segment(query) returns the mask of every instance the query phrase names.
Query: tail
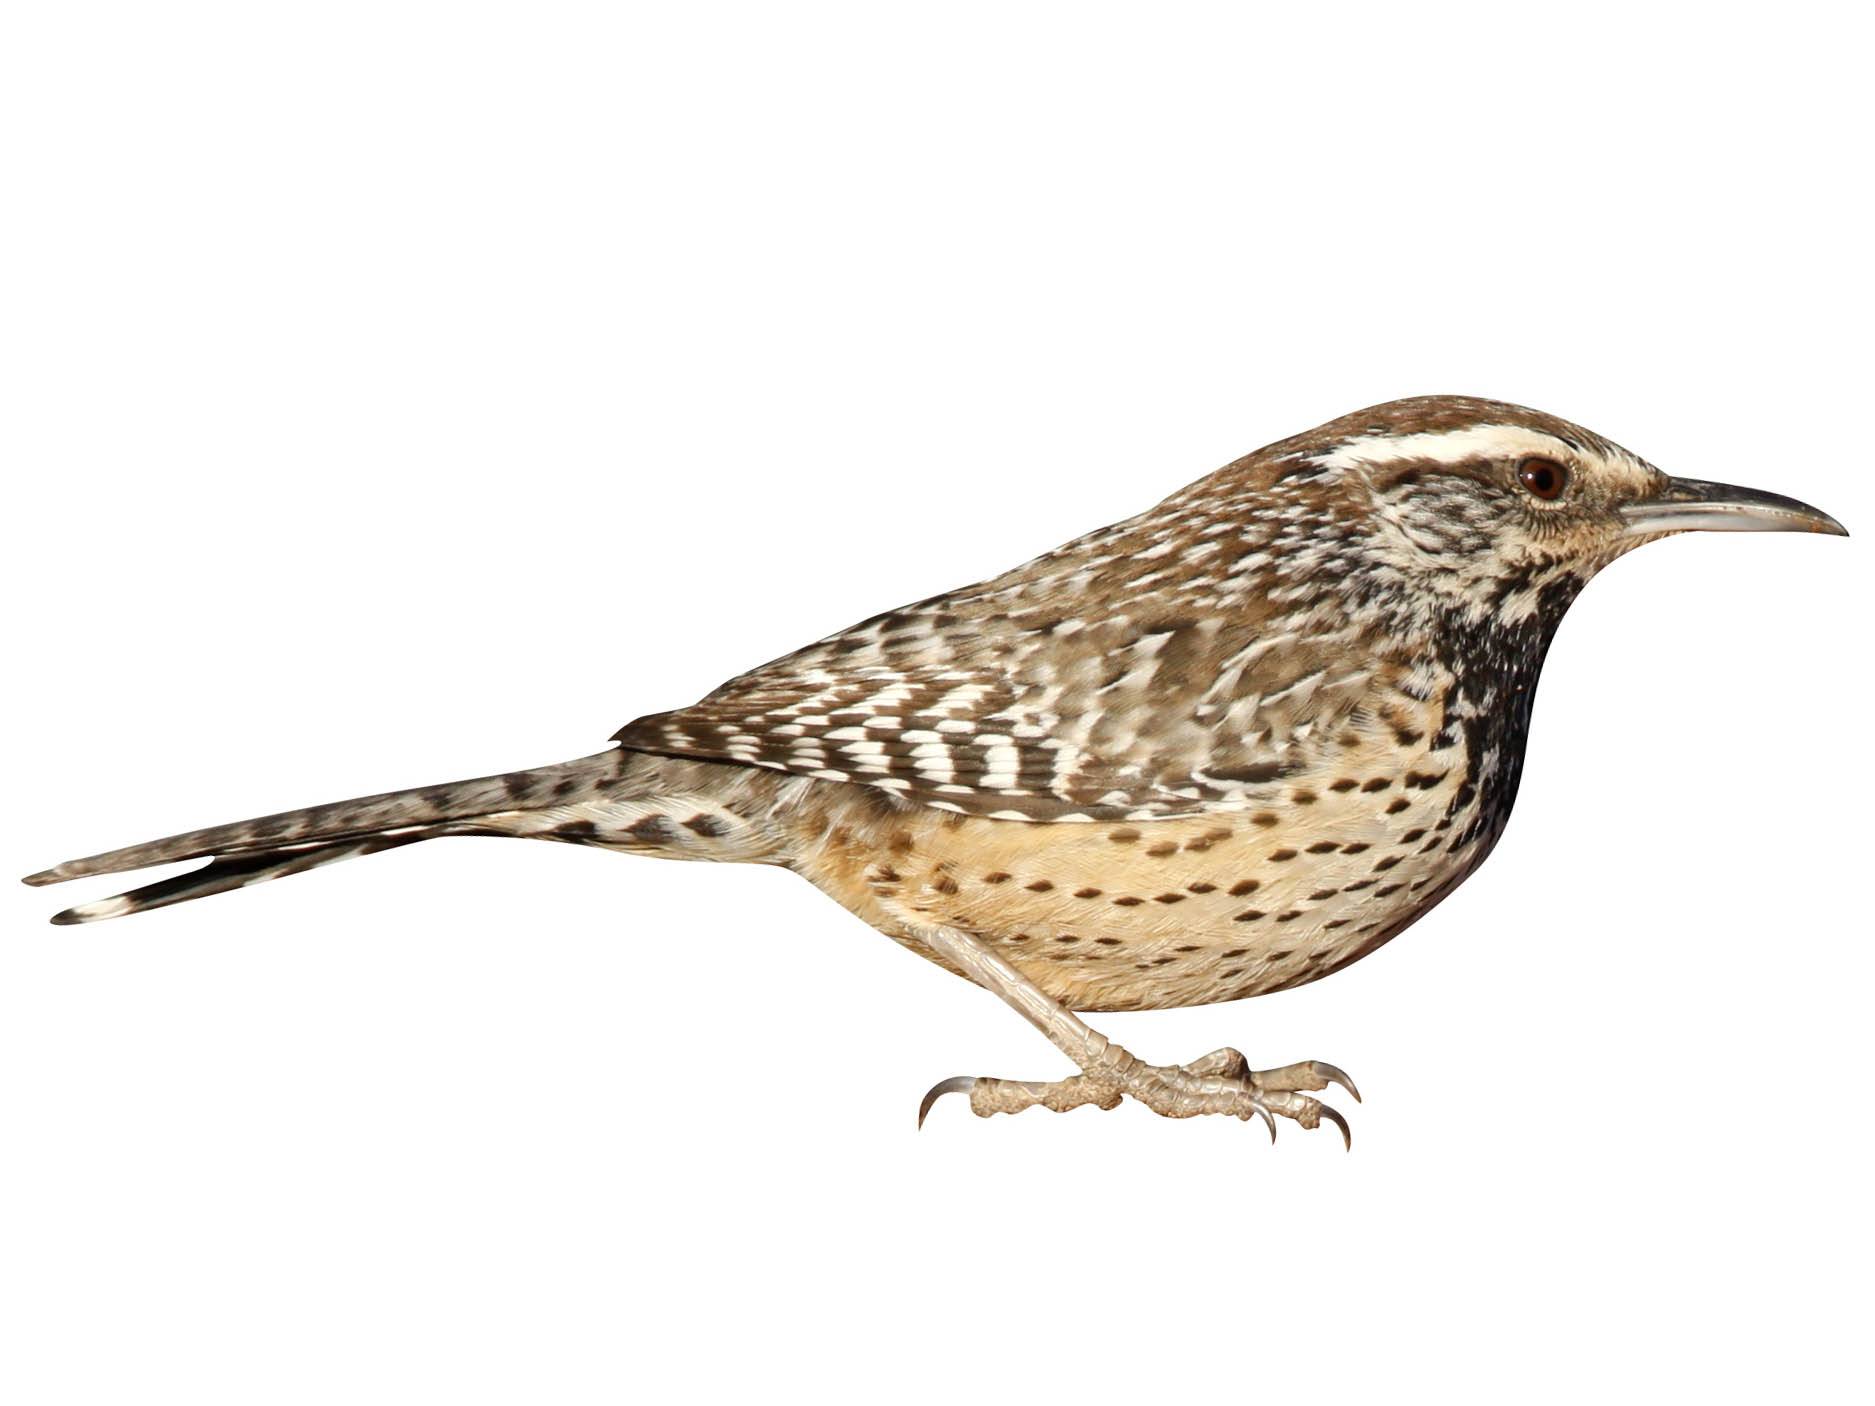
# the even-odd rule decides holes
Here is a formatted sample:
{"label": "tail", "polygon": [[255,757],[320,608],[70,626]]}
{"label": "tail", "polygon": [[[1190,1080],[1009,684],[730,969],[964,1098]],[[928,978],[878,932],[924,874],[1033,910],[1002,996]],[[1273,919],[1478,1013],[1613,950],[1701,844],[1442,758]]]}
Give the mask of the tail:
{"label": "tail", "polygon": [[511,821],[588,795],[620,776],[626,754],[614,750],[538,769],[363,797],[191,832],[59,864],[23,880],[35,886],[211,856],[205,867],[119,895],[69,908],[51,919],[56,924],[84,923],[157,908],[298,873],[342,860],[449,834],[539,834],[548,838],[579,838],[576,830],[559,837],[549,828]]}

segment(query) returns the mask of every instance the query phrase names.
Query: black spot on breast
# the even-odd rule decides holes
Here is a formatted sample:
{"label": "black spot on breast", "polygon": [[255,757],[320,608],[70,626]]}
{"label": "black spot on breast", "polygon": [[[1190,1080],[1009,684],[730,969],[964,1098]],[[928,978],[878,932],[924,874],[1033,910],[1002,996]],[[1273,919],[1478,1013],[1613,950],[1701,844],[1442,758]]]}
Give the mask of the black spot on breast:
{"label": "black spot on breast", "polygon": [[1297,858],[1298,851],[1290,848],[1280,848],[1271,852],[1268,857],[1271,861],[1284,862]]}
{"label": "black spot on breast", "polygon": [[1143,904],[1144,900],[1138,897],[1130,896],[1122,896],[1111,901],[1117,906],[1128,907],[1139,906]]}
{"label": "black spot on breast", "polygon": [[1076,891],[1074,895],[1077,899],[1093,899],[1101,896],[1102,891],[1096,888],[1087,887]]}
{"label": "black spot on breast", "polygon": [[1260,881],[1256,879],[1246,879],[1234,884],[1227,892],[1232,896],[1245,896],[1256,891],[1260,886]]}
{"label": "black spot on breast", "polygon": [[1121,828],[1109,832],[1108,837],[1111,842],[1122,844],[1130,844],[1138,841],[1141,837],[1140,830],[1129,828]]}
{"label": "black spot on breast", "polygon": [[1211,768],[1205,774],[1215,780],[1247,784],[1267,783],[1279,779],[1293,771],[1293,767],[1273,762],[1263,762],[1237,767]]}
{"label": "black spot on breast", "polygon": [[1246,923],[1259,920],[1267,916],[1264,911],[1252,909],[1236,915],[1233,921]]}
{"label": "black spot on breast", "polygon": [[1150,847],[1145,852],[1151,857],[1166,857],[1176,853],[1179,846],[1174,842],[1161,842]]}
{"label": "black spot on breast", "polygon": [[628,828],[626,833],[639,841],[649,843],[668,842],[677,838],[677,826],[664,814],[655,814],[644,817]]}
{"label": "black spot on breast", "polygon": [[1164,893],[1156,896],[1155,901],[1161,904],[1168,905],[1179,903],[1185,900],[1186,895],[1179,893]]}
{"label": "black spot on breast", "polygon": [[720,816],[707,813],[697,813],[683,822],[685,828],[702,837],[709,838],[718,838],[729,834],[733,828],[732,824]]}
{"label": "black spot on breast", "polygon": [[1053,890],[1054,884],[1050,880],[1040,879],[1025,885],[1026,889],[1032,892],[1041,893]]}
{"label": "black spot on breast", "polygon": [[1365,793],[1377,793],[1387,789],[1393,784],[1390,778],[1373,778],[1362,785],[1361,790]]}
{"label": "black spot on breast", "polygon": [[1309,846],[1307,852],[1313,854],[1323,854],[1335,852],[1339,847],[1337,843],[1332,841],[1321,841]]}

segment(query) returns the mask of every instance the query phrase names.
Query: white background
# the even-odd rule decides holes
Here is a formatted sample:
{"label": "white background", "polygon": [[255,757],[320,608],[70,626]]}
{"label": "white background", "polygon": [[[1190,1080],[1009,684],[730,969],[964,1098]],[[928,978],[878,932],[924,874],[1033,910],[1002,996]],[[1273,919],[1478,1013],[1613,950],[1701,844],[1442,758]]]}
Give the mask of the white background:
{"label": "white background", "polygon": [[[15,6],[1,48],[8,696],[4,857],[13,872],[206,822],[597,751],[615,726],[877,610],[975,579],[1144,505],[1255,446],[1370,402],[1426,391],[1503,396],[1578,419],[1674,471],[1781,489],[1871,531],[1866,33],[1847,7],[1234,7],[379,4]],[[748,1400],[1866,1400],[1869,1297],[1868,536],[1676,539],[1621,562],[1574,609],[1545,674],[1520,811],[1493,862],[1406,938],[1328,982],[1253,1003],[1101,1020],[1141,1054],[1173,1061],[1231,1042],[1265,1065],[1323,1056],[1361,1080],[1351,1157],[1332,1134],[1096,1111],[977,1122],[953,1101],[913,1134],[918,1095],[950,1073],[1053,1076],[1061,1059],[996,1001],[918,962],[783,872],[665,865],[548,845],[441,842],[117,924],[53,929],[44,917],[111,884],[6,893],[0,949],[0,1392],[10,1403]]]}

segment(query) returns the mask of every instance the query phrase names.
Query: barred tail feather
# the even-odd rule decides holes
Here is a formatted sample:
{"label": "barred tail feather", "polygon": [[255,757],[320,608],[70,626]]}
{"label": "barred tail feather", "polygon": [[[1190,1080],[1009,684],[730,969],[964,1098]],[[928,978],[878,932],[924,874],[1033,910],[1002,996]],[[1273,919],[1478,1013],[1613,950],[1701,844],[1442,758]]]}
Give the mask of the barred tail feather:
{"label": "barred tail feather", "polygon": [[205,867],[108,898],[74,906],[52,916],[51,923],[62,925],[81,924],[146,911],[295,874],[338,861],[432,838],[438,832],[430,830],[411,833],[382,834],[331,844],[315,844],[215,859]]}
{"label": "barred tail feather", "polygon": [[[52,921],[65,924],[95,921],[218,893],[444,834],[477,833],[480,821],[553,805],[590,792],[619,774],[625,754],[614,750],[554,766],[358,798],[195,831],[66,862],[27,877],[24,882],[35,886],[212,856],[210,865],[115,897],[80,905],[58,914]],[[487,826],[488,833],[516,833],[497,823]]]}

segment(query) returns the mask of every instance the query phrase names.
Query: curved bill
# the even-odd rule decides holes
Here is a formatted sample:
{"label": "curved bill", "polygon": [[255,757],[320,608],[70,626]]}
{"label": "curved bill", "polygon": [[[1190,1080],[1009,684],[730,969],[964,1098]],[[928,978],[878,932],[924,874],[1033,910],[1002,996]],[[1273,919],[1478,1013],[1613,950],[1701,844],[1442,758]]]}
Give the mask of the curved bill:
{"label": "curved bill", "polygon": [[1802,531],[1847,536],[1847,530],[1831,516],[1801,501],[1773,493],[1714,482],[1672,478],[1661,495],[1646,502],[1629,504],[1618,509],[1630,537],[1691,530],[1728,531]]}

